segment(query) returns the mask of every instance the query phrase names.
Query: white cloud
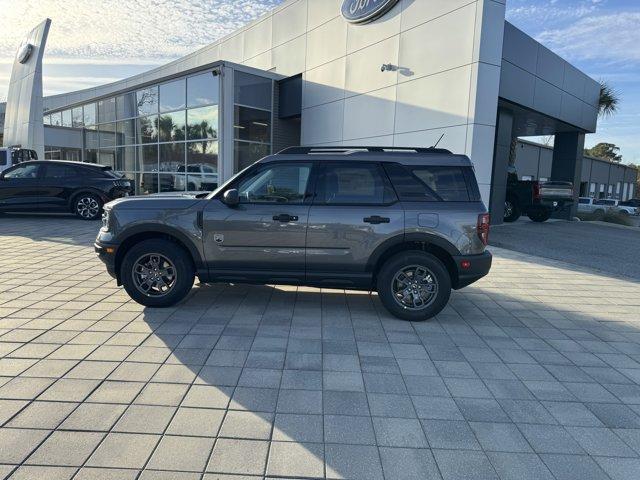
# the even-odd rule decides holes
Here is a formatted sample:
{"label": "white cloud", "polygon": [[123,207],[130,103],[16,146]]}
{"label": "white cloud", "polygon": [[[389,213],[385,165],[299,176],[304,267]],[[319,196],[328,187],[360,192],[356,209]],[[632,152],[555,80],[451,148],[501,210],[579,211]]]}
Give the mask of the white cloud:
{"label": "white cloud", "polygon": [[593,14],[600,8],[601,0],[584,0],[572,5],[567,2],[561,3],[556,0],[539,0],[532,3],[519,1],[512,4],[508,3],[507,16],[508,20],[521,21],[529,23],[533,21],[543,24],[554,23],[563,23],[569,20],[580,18]]}
{"label": "white cloud", "polygon": [[233,31],[279,4],[282,0],[124,0],[0,0],[0,33],[0,57],[12,57],[23,36],[44,17],[53,19],[47,49],[47,55],[66,58],[86,59],[90,58],[111,59],[131,58],[157,61],[176,58],[212,42]]}
{"label": "white cloud", "polygon": [[588,60],[595,60],[608,64],[640,63],[640,12],[621,12],[613,14],[587,16],[563,28],[545,30],[537,36],[540,41],[561,55],[569,59]]}
{"label": "white cloud", "polygon": [[[281,0],[0,0],[0,75],[10,70],[17,47],[28,32],[46,17],[52,18],[52,22],[44,58],[45,70],[44,95],[75,90],[112,81],[120,74],[122,78],[134,73],[131,69],[115,68],[124,65],[135,66],[135,74],[180,57],[211,43],[232,32],[278,5]],[[114,65],[114,70],[109,78],[97,74],[92,81],[89,73],[77,75],[77,81],[73,81],[79,65]],[[0,102],[6,95],[8,79],[0,77]],[[55,74],[47,76],[47,70],[52,65],[56,65]],[[60,71],[65,64],[69,66],[69,72]]]}

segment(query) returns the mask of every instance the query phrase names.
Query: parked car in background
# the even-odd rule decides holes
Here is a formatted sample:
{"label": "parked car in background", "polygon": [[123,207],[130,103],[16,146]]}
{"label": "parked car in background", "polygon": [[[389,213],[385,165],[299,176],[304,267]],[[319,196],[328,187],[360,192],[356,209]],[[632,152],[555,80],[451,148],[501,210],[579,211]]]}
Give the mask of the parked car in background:
{"label": "parked car in background", "polygon": [[510,166],[508,170],[507,187],[505,201],[504,222],[515,222],[523,214],[527,215],[533,222],[543,222],[549,219],[553,212],[562,210],[573,204],[573,186],[571,182],[548,181],[546,182],[519,180],[517,172],[514,166]]}
{"label": "parked car in background", "polygon": [[85,220],[94,220],[100,218],[104,204],[112,200],[129,195],[132,191],[131,182],[112,171],[111,167],[78,162],[45,160],[47,161],[30,161],[21,163],[6,170],[0,174],[0,212],[70,212]]}
{"label": "parked car in background", "polygon": [[612,208],[624,215],[640,215],[640,208],[636,206],[626,204],[626,202],[622,202],[618,200],[614,200],[614,204]]}
{"label": "parked car in background", "polygon": [[587,197],[579,197],[578,212],[585,213],[604,214],[610,211],[616,212],[625,215],[640,215],[640,208],[629,204],[629,202],[621,202],[615,199],[595,199]]}
{"label": "parked car in background", "polygon": [[15,165],[22,162],[32,160],[37,160],[37,154],[34,150],[15,148],[0,148],[0,173]]}
{"label": "parked car in background", "polygon": [[640,209],[640,200],[639,198],[635,198],[626,201],[620,202],[620,205],[624,206],[628,206],[635,207]]}
{"label": "parked car in background", "polygon": [[371,147],[295,147],[260,160],[208,195],[182,194],[116,200],[106,205],[101,229],[94,246],[108,271],[136,302],[149,307],[168,307],[186,297],[197,274],[201,282],[224,282],[266,284],[284,284],[377,291],[382,304],[397,317],[418,322],[437,315],[447,304],[452,289],[461,289],[488,274],[493,257],[486,249],[489,232],[489,215],[481,199],[472,164],[467,157],[444,150]]}
{"label": "parked car in background", "polygon": [[185,180],[185,166],[178,167],[177,172],[180,174],[174,175],[174,184],[175,190],[182,191],[186,189],[188,191],[212,191],[216,189],[218,185],[218,175],[216,169],[208,164],[195,164],[187,166],[186,170],[187,174]]}
{"label": "parked car in background", "polygon": [[578,207],[577,209],[579,213],[597,213],[604,214],[610,207],[606,206],[608,205],[599,204],[597,199],[589,197],[580,197],[578,200]]}

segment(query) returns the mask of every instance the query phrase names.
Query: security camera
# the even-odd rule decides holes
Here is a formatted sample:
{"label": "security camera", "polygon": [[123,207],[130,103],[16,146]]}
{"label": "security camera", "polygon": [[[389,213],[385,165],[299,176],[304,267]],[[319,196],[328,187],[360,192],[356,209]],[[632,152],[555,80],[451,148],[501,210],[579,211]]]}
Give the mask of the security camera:
{"label": "security camera", "polygon": [[396,67],[392,64],[383,64],[381,67],[381,72],[390,71],[395,71],[396,69]]}

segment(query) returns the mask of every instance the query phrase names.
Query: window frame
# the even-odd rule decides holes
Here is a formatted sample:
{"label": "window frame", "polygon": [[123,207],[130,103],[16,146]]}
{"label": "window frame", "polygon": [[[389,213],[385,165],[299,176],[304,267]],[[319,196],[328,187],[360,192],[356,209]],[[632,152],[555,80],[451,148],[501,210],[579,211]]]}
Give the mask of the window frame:
{"label": "window frame", "polygon": [[[363,161],[351,162],[343,160],[330,160],[324,161],[318,169],[318,173],[313,196],[313,206],[338,206],[342,207],[355,206],[359,206],[363,207],[372,206],[388,207],[397,204],[400,200],[396,191],[381,162],[373,161]],[[393,195],[393,200],[389,202],[377,203],[326,203],[325,197],[321,198],[321,194],[325,194],[321,190],[321,181],[326,173],[327,168],[333,165],[351,167],[365,165],[374,165],[377,169],[383,181],[384,187],[390,191]]]}

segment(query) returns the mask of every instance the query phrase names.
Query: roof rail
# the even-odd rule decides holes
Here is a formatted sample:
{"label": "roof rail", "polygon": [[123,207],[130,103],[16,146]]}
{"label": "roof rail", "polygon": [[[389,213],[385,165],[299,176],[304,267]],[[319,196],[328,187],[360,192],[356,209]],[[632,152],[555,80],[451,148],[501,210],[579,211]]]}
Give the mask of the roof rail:
{"label": "roof rail", "polygon": [[385,152],[397,152],[423,154],[431,154],[435,153],[446,154],[451,154],[452,152],[446,149],[429,147],[430,148],[418,147],[393,147],[371,146],[321,146],[309,147],[300,146],[296,147],[288,147],[277,153],[283,155],[306,154],[344,154],[344,155],[362,152],[380,153]]}

